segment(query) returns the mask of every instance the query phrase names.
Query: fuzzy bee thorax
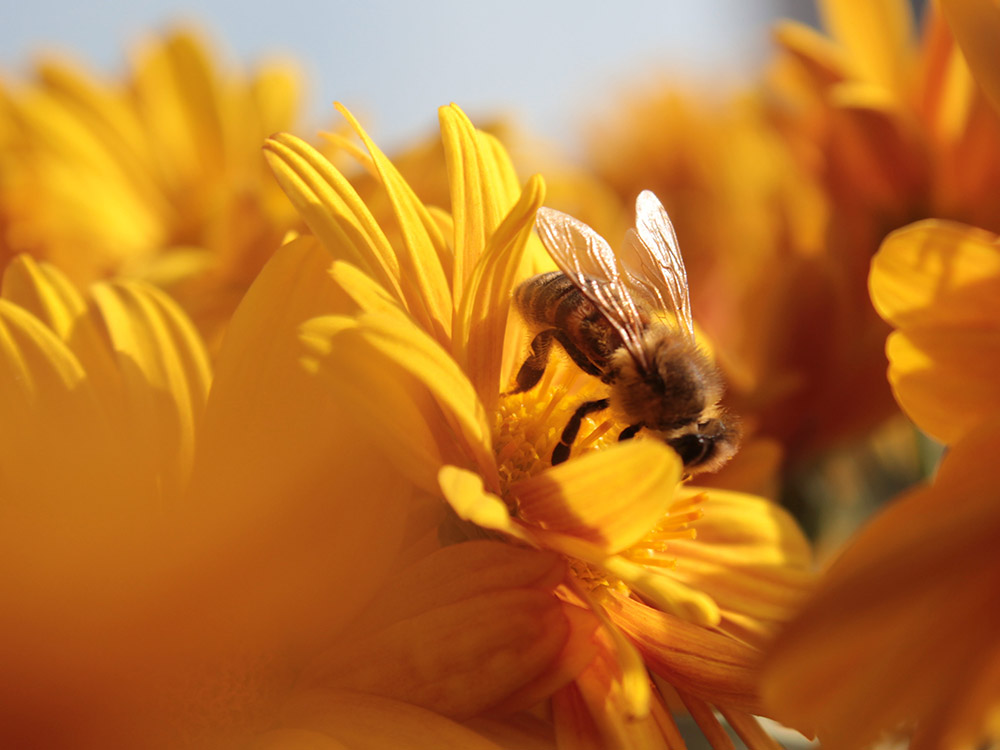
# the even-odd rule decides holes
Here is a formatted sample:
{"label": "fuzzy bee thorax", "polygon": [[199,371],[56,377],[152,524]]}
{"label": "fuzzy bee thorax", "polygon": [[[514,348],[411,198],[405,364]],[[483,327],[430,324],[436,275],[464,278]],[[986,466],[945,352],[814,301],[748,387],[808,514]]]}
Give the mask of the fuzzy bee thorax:
{"label": "fuzzy bee thorax", "polygon": [[610,370],[613,374],[611,381],[611,405],[622,420],[630,424],[642,424],[651,429],[666,432],[677,430],[703,419],[707,410],[714,409],[723,394],[722,378],[713,362],[695,343],[666,326],[650,326],[642,341],[646,362],[645,368],[626,348],[619,349],[612,357]]}

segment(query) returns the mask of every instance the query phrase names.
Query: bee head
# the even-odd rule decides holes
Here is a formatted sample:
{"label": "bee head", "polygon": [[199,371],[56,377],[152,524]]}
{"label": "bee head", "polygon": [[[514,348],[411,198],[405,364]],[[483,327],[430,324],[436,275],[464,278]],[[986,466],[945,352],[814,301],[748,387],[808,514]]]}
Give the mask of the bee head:
{"label": "bee head", "polygon": [[739,421],[735,419],[712,418],[696,425],[681,434],[666,441],[678,453],[689,475],[705,472],[715,472],[735,454],[739,446],[742,431]]}

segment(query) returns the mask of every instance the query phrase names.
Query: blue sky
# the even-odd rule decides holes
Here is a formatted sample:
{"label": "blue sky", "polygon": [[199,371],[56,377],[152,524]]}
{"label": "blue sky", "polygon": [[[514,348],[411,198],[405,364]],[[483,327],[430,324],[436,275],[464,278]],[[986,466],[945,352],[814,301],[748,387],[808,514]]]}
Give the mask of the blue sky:
{"label": "blue sky", "polygon": [[810,9],[806,0],[623,0],[608,2],[507,0],[503,3],[437,0],[352,2],[304,0],[211,0],[197,4],[166,0],[122,4],[121,0],[96,0],[78,4],[60,0],[7,0],[0,21],[0,66],[6,75],[24,73],[39,49],[52,49],[75,56],[99,70],[114,71],[122,64],[126,49],[142,35],[180,21],[193,21],[202,26],[233,62],[247,62],[272,56],[296,59],[306,74],[311,122],[329,121],[330,103],[337,98],[362,114],[372,133],[388,149],[435,127],[437,106],[455,101],[476,119],[502,113],[513,115],[524,127],[573,151],[583,121],[599,115],[625,91],[636,89],[658,75],[705,82],[747,79],[754,74],[770,50],[770,21],[789,7]]}

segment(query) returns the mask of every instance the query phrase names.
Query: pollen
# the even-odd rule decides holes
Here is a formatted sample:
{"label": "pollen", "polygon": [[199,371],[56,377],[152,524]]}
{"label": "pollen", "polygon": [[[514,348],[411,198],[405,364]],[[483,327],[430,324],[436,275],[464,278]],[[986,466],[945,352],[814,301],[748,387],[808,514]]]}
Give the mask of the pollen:
{"label": "pollen", "polygon": [[[500,399],[495,418],[493,443],[503,488],[519,480],[536,475],[551,467],[552,453],[566,425],[576,408],[589,398],[579,390],[571,390],[562,384],[548,387],[537,387],[528,392],[503,395]],[[598,450],[613,442],[616,432],[609,411],[584,418],[578,438],[573,444],[573,456],[592,450]]]}

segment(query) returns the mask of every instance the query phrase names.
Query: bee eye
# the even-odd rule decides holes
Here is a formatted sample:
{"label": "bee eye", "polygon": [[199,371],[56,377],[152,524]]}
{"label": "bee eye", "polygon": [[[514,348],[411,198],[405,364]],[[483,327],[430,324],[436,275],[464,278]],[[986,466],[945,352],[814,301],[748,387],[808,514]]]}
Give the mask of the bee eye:
{"label": "bee eye", "polygon": [[685,466],[696,466],[708,459],[714,451],[714,441],[707,437],[699,434],[687,434],[668,441],[681,458]]}

